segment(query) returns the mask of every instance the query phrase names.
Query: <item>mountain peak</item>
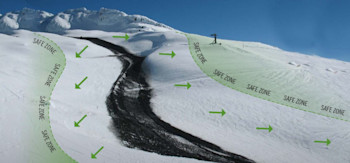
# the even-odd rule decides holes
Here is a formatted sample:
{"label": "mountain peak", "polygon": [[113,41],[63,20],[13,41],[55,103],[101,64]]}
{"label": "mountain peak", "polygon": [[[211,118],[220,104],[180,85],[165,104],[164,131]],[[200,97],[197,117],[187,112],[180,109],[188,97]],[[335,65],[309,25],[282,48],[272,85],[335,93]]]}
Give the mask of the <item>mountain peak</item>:
{"label": "mountain peak", "polygon": [[37,10],[28,8],[24,8],[18,11],[10,12],[0,16],[0,33],[10,34],[19,29],[23,29],[33,31],[57,33],[61,34],[68,30],[72,29],[93,30],[101,30],[111,32],[129,32],[131,33],[139,31],[173,30],[172,28],[141,15],[129,15],[121,11],[114,9],[100,8],[100,10],[89,10],[84,7],[80,8],[70,9],[56,14],[52,14],[45,11]]}

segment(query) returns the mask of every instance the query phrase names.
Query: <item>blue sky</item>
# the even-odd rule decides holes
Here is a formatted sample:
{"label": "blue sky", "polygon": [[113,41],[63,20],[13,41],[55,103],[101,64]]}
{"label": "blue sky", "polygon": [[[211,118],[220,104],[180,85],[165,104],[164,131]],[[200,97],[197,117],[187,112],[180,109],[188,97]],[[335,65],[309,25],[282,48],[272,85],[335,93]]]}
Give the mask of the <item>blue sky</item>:
{"label": "blue sky", "polygon": [[85,7],[91,10],[97,10],[102,7],[118,9],[129,14],[137,14],[144,15],[167,25],[185,32],[194,33],[208,36],[212,33],[217,33],[220,38],[245,41],[256,41],[272,45],[285,50],[317,55],[329,58],[350,61],[350,1],[343,0],[239,0],[145,0],[125,0],[121,1],[117,0],[9,0],[6,2],[0,0],[0,13],[4,13],[26,7],[43,10],[54,13],[73,8]]}

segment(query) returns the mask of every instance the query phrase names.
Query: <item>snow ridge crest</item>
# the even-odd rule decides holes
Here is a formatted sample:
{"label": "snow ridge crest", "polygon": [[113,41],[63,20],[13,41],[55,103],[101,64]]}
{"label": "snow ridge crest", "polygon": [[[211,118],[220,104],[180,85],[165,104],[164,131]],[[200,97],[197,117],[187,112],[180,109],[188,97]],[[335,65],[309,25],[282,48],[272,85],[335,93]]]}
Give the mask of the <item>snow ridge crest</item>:
{"label": "snow ridge crest", "polygon": [[33,31],[56,33],[60,34],[70,29],[95,30],[101,30],[111,32],[133,32],[142,30],[145,31],[154,31],[160,28],[164,30],[173,30],[173,28],[155,21],[147,17],[139,15],[129,15],[121,11],[114,9],[101,8],[101,9],[97,11],[84,8],[71,9],[54,14],[44,11],[27,8],[23,8],[22,10],[7,13],[3,15],[0,13],[0,33],[10,34],[19,29],[23,29]]}

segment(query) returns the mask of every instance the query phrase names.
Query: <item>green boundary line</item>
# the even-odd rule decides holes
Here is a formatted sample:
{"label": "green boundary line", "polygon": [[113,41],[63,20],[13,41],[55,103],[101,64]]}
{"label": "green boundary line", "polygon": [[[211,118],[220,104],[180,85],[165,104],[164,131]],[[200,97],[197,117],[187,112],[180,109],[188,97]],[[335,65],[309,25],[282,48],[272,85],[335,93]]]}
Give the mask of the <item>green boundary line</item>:
{"label": "green boundary line", "polygon": [[[64,53],[63,52],[63,51],[55,42],[48,38],[42,35],[35,33],[33,34],[40,37],[42,37],[48,40],[52,43],[57,46],[60,51],[63,55],[64,61],[63,69],[62,72],[57,75],[57,83],[56,81],[50,91],[50,96],[49,94],[48,101],[50,102],[52,94],[53,91],[56,86],[56,85],[58,82],[66,66],[66,58]],[[53,142],[56,144],[60,151],[61,151],[74,162],[79,163],[70,156],[61,148],[57,142],[53,133],[52,130],[50,116],[50,105],[47,107],[49,108],[48,111],[48,118],[50,130],[50,132],[53,137]],[[55,161],[54,159],[53,161]]]}
{"label": "green boundary line", "polygon": [[278,102],[261,97],[259,97],[250,93],[241,91],[230,86],[231,85],[224,84],[220,82],[216,79],[207,74],[202,68],[196,59],[194,58],[195,54],[192,53],[190,41],[191,40],[190,36],[186,33],[180,33],[185,35],[188,41],[189,50],[193,60],[194,60],[197,65],[201,70],[201,71],[209,77],[213,79],[217,82],[225,86],[242,93],[250,95],[257,98],[265,100],[271,102],[281,105],[296,109],[301,110],[307,112],[313,113],[318,115],[325,116],[327,117],[336,119],[341,120],[348,122],[350,122],[350,120],[342,119],[337,117],[333,117],[328,115],[323,114],[311,111],[302,109],[301,108],[297,108],[293,106],[285,104],[282,104]]}

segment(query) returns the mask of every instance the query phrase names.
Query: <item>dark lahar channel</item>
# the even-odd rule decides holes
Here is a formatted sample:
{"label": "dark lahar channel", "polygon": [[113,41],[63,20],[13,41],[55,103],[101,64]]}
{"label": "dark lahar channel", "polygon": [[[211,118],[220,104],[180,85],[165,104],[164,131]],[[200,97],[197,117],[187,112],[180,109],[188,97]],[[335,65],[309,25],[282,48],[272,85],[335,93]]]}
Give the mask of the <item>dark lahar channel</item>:
{"label": "dark lahar channel", "polygon": [[114,83],[106,102],[109,113],[113,120],[113,126],[115,129],[117,135],[127,147],[140,149],[145,151],[154,152],[163,155],[175,156],[193,158],[201,160],[217,162],[226,162],[249,163],[255,162],[245,157],[229,152],[222,149],[218,146],[176,128],[160,119],[153,111],[151,107],[150,100],[152,96],[152,90],[146,81],[146,77],[141,67],[145,57],[139,57],[130,53],[122,47],[96,38],[79,38],[81,39],[85,39],[110,50],[115,53],[117,58],[123,62],[123,69],[115,83]]}

